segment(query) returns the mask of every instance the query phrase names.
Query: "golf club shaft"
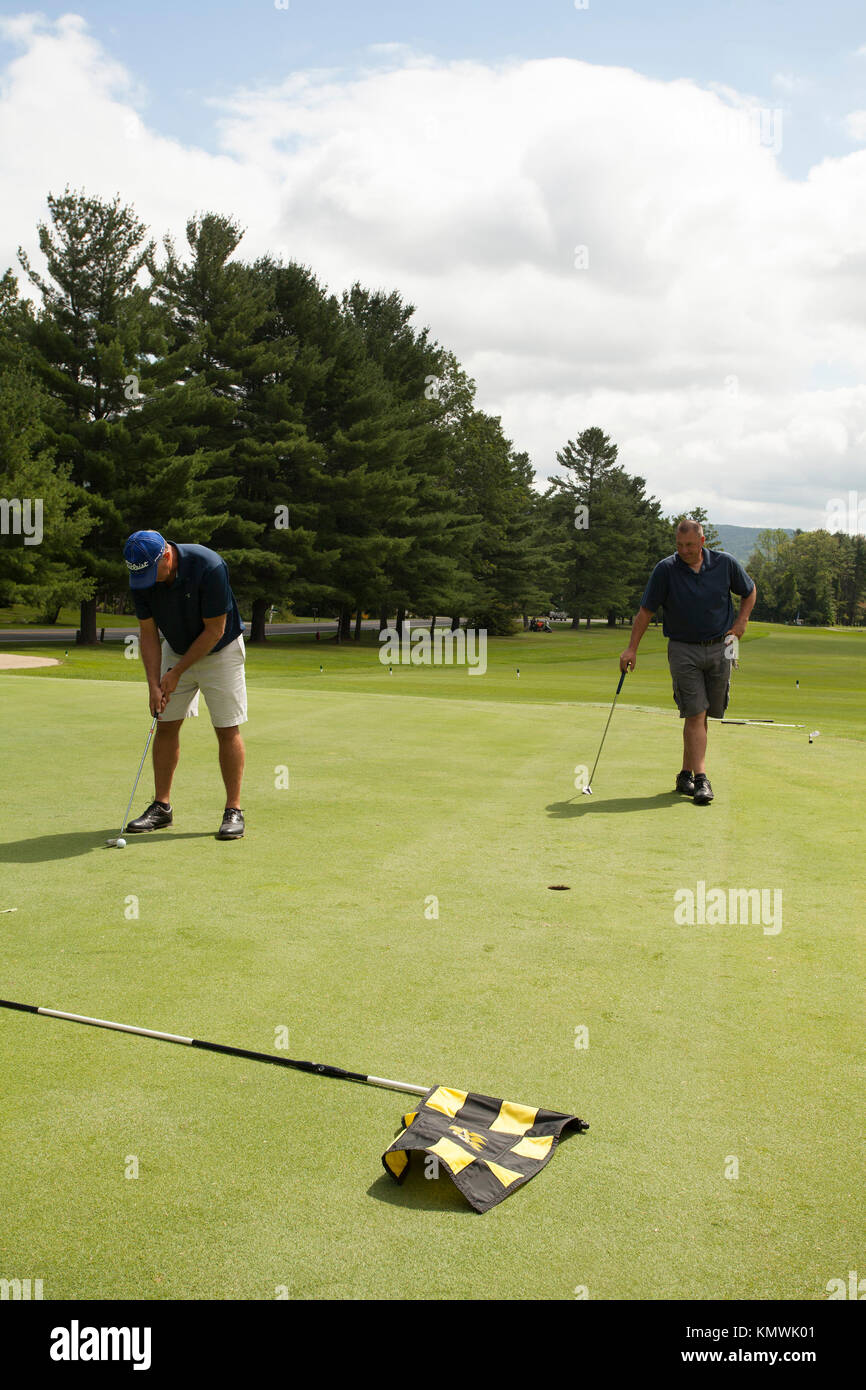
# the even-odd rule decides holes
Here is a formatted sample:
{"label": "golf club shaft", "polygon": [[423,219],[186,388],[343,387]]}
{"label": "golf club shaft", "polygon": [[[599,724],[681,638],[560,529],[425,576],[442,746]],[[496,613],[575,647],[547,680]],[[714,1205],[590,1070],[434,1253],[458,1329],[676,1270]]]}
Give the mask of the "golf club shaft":
{"label": "golf club shaft", "polygon": [[179,1035],[22,1003],[0,999],[0,1008],[43,1015],[54,1018],[136,1035],[213,1052],[231,1055],[343,1080],[348,1080],[424,1096],[431,1088],[348,1071],[334,1066],[287,1058],[224,1044],[214,1043]]}
{"label": "golf club shaft", "polygon": [[159,716],[154,715],[146,743],[127,808],[124,817],[119,835],[123,836],[140,777],[157,721]]}
{"label": "golf club shaft", "polygon": [[620,677],[605,727],[602,738],[589,781],[587,785],[591,788],[600,756],[616,702],[625,678],[626,671],[622,670]]}
{"label": "golf club shaft", "polygon": [[727,718],[722,718],[717,721],[723,724],[729,724],[779,728],[804,728],[807,726],[800,724],[782,723],[772,720],[731,719]]}

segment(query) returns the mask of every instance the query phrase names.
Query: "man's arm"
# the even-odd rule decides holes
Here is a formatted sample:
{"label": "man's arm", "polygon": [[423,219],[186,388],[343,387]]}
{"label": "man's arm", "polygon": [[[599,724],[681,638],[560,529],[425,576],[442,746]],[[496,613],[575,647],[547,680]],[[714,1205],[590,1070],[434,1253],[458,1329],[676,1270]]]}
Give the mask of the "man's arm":
{"label": "man's arm", "polygon": [[204,630],[180,658],[176,665],[169,669],[162,678],[160,685],[163,694],[167,699],[174,691],[183,672],[212,651],[225,632],[227,613],[215,617],[203,618]]}
{"label": "man's arm", "polygon": [[756,585],[753,584],[751,592],[742,598],[736,619],[730,631],[738,638],[743,636],[750,615],[755,605],[757,594]]}
{"label": "man's arm", "polygon": [[151,618],[139,618],[140,633],[139,646],[148,685],[150,710],[152,715],[161,714],[165,706],[166,699],[160,686],[161,651],[158,630],[155,620]]}
{"label": "man's arm", "polygon": [[636,655],[638,646],[653,616],[652,610],[641,606],[634,621],[629,645],[622,653],[620,657],[620,671],[634,670],[636,663]]}

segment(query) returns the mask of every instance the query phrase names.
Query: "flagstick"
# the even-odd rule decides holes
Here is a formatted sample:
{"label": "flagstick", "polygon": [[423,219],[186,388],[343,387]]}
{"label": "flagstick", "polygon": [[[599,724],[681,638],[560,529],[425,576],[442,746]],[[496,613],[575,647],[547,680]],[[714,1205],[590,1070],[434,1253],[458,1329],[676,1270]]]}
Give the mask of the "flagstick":
{"label": "flagstick", "polygon": [[0,1008],[37,1014],[96,1027],[128,1033],[195,1048],[283,1066],[336,1079],[348,1080],[422,1096],[427,1094],[430,1088],[348,1071],[331,1065],[296,1060],[228,1045],[210,1042],[126,1024],[0,999]]}

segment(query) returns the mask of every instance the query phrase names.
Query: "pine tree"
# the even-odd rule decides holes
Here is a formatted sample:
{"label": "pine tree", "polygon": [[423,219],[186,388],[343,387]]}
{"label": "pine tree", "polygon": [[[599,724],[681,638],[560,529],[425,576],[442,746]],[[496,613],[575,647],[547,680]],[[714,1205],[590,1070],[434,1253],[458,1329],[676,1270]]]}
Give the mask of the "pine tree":
{"label": "pine tree", "polygon": [[169,314],[173,328],[171,349],[181,357],[183,394],[195,402],[195,434],[189,433],[192,421],[185,418],[179,436],[181,448],[193,448],[207,460],[207,478],[230,490],[229,510],[214,526],[206,542],[220,551],[230,566],[233,587],[242,605],[252,609],[251,641],[265,640],[265,614],[272,603],[284,602],[300,566],[309,558],[314,533],[299,523],[305,480],[321,453],[308,436],[303,418],[304,369],[298,374],[299,345],[277,300],[283,268],[269,256],[250,266],[232,259],[244,233],[232,219],[209,213],[187,223],[190,263],[181,263],[172,244],[166,240],[168,263],[161,276],[158,298]]}
{"label": "pine tree", "polygon": [[294,264],[278,269],[276,303],[280,324],[297,339],[298,349],[292,387],[312,449],[298,489],[298,516],[313,538],[304,575],[300,577],[304,593],[336,611],[339,617],[337,641],[348,635],[351,613],[382,605],[390,591],[395,567],[412,545],[406,522],[413,505],[413,482],[407,460],[411,451],[411,429],[382,368],[367,349],[363,329],[333,295],[326,295],[310,272]]}
{"label": "pine tree", "polygon": [[50,405],[46,394],[21,364],[0,367],[0,504],[4,511],[4,525],[0,531],[0,607],[16,602],[38,605],[42,620],[55,623],[61,605],[80,602],[92,594],[94,580],[84,577],[78,558],[82,538],[92,525],[81,490],[71,482],[68,468],[57,467],[50,448],[45,446],[45,428],[42,421]]}
{"label": "pine tree", "polygon": [[[59,467],[85,493],[92,524],[82,546],[82,563],[93,597],[82,600],[80,641],[96,642],[96,603],[123,590],[127,574],[121,555],[125,537],[140,524],[145,499],[160,482],[160,458],[165,456],[155,435],[142,442],[128,426],[127,416],[135,413],[137,384],[146,379],[158,336],[150,301],[152,285],[138,283],[145,270],[153,275],[153,242],[145,242],[146,230],[131,208],[122,206],[118,195],[110,204],[67,189],[62,197],[47,196],[52,225],[38,224],[39,246],[47,261],[48,278],[37,274],[23,250],[19,250],[20,264],[42,298],[37,315],[23,324],[27,358],[51,401],[46,412],[47,441]],[[194,514],[198,499],[188,491],[184,499],[187,514]]]}
{"label": "pine tree", "polygon": [[458,490],[473,528],[469,566],[472,581],[467,596],[466,608],[470,625],[485,629],[493,635],[513,632],[515,619],[537,591],[533,563],[531,469],[526,455],[516,455],[502,429],[500,419],[474,409],[462,421],[455,438],[456,475]]}
{"label": "pine tree", "polygon": [[672,527],[663,518],[658,500],[646,495],[646,479],[628,473],[616,463],[617,447],[599,428],[591,428],[566,445],[556,458],[572,475],[565,479],[552,479],[546,500],[556,537],[552,550],[560,572],[560,601],[572,610],[572,624],[576,629],[582,615],[588,627],[593,616],[604,614],[610,627],[636,611],[652,566],[675,547]]}
{"label": "pine tree", "polygon": [[343,313],[360,329],[369,356],[378,364],[390,388],[395,405],[395,418],[409,438],[404,467],[412,486],[400,536],[410,543],[405,551],[394,553],[387,577],[389,589],[383,596],[383,608],[436,613],[449,611],[466,584],[465,556],[472,524],[464,518],[454,486],[454,464],[449,433],[445,425],[446,405],[439,400],[439,388],[446,365],[446,352],[430,340],[428,327],[417,333],[410,323],[415,307],[404,303],[397,291],[371,293],[356,283],[342,298]]}
{"label": "pine tree", "polygon": [[603,496],[616,463],[618,448],[600,428],[592,427],[582,432],[575,441],[569,440],[557,456],[557,462],[568,471],[566,478],[551,478],[548,496],[554,499],[553,515],[558,534],[557,554],[563,568],[562,593],[566,604],[572,608],[572,626],[577,628],[581,616],[585,616],[588,625],[593,614],[607,610],[606,593],[610,586],[610,568],[622,562],[627,550],[627,539],[618,533],[612,521],[612,498]]}

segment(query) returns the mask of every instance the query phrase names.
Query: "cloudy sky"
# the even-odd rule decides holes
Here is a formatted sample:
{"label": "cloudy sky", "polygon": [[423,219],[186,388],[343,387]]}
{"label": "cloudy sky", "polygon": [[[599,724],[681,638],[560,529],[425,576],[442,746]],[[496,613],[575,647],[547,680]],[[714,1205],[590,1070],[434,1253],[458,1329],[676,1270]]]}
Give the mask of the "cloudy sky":
{"label": "cloudy sky", "polygon": [[304,262],[336,293],[353,283],[398,290],[476,380],[480,407],[501,416],[506,433],[533,461],[540,486],[556,468],[556,451],[588,425],[602,426],[669,512],[700,503],[718,523],[817,527],[837,498],[850,498],[848,529],[866,531],[866,13],[851,0],[416,0],[150,0],[140,4],[87,0],[75,7],[44,3],[38,12],[3,3],[0,38],[0,274],[23,246],[37,262],[36,225],[47,217],[46,194],[71,187],[130,202],[157,238],[169,231],[180,243],[188,216],[210,209],[235,216],[247,230],[238,254],[250,259],[266,250]]}

